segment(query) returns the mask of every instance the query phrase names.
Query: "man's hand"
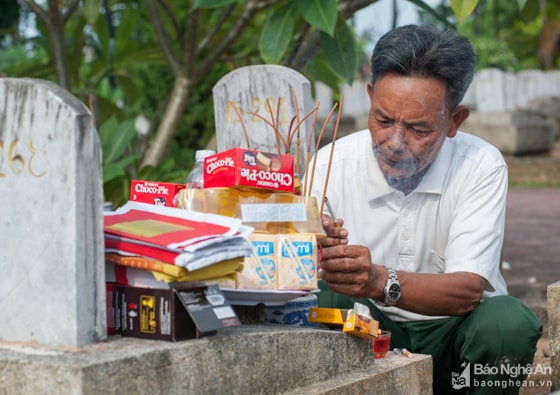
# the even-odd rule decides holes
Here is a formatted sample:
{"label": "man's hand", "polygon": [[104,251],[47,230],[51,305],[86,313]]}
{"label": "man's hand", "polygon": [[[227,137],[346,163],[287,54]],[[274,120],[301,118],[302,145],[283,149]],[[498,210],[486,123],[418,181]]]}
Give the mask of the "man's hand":
{"label": "man's hand", "polygon": [[322,215],[322,221],[323,227],[327,235],[328,236],[318,237],[317,240],[318,243],[321,248],[325,248],[334,246],[339,245],[344,245],[348,244],[348,231],[342,227],[344,223],[343,219],[338,219],[336,224],[331,217],[327,215]]}
{"label": "man's hand", "polygon": [[383,287],[387,279],[387,273],[380,266],[371,264],[371,257],[369,249],[363,246],[355,245],[344,245],[341,244],[323,249],[321,265],[322,272],[321,277],[332,291],[356,298],[372,298],[381,300],[383,296]]}

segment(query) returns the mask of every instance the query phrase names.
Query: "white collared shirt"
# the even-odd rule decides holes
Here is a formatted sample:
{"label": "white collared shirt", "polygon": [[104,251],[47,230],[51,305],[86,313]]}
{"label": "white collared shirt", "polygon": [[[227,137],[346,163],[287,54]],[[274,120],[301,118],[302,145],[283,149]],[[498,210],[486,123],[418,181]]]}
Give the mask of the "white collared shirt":
{"label": "white collared shirt", "polygon": [[[403,271],[429,273],[471,272],[486,278],[487,284],[482,299],[501,294],[507,294],[506,284],[499,270],[504,231],[507,184],[507,166],[501,154],[496,148],[477,137],[459,131],[454,138],[447,138],[433,163],[416,189],[407,196],[389,186],[380,170],[374,154],[369,130],[361,130],[336,141],[328,181],[327,196],[337,217],[342,218],[349,235],[349,244],[364,245],[370,249],[373,263]],[[318,152],[311,194],[322,199],[331,148],[330,143]],[[381,309],[387,312],[395,320],[419,320],[436,318],[412,313],[399,308],[382,305]]]}

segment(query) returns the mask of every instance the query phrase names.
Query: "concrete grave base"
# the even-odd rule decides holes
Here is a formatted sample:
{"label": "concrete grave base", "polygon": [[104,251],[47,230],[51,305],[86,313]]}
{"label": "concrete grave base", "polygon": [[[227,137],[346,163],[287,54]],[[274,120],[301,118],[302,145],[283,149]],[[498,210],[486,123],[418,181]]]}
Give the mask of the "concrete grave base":
{"label": "concrete grave base", "polygon": [[542,114],[531,111],[523,110],[524,111],[487,113],[485,112],[472,112],[459,130],[475,135],[482,138],[496,147],[504,154],[520,155],[532,153],[543,153],[548,152],[552,149],[554,141],[556,126],[553,119]]}
{"label": "concrete grave base", "polygon": [[312,328],[269,325],[245,325],[241,327],[224,330],[213,336],[176,343],[132,338],[111,337],[105,342],[86,346],[78,352],[29,348],[0,344],[0,394],[73,394],[204,394],[251,393],[270,394],[287,393],[310,394],[337,394],[362,393],[393,394],[397,393],[428,394],[432,392],[432,364],[430,356],[416,355],[411,359],[390,352],[385,360],[373,360],[371,342],[339,331]]}

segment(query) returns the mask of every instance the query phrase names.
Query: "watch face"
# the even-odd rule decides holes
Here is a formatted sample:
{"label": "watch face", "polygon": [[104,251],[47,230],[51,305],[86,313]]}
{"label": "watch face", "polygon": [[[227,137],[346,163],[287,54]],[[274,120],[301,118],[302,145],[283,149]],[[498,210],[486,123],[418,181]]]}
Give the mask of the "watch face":
{"label": "watch face", "polygon": [[396,302],[400,297],[400,287],[398,284],[394,283],[390,285],[387,294],[388,298],[392,301]]}

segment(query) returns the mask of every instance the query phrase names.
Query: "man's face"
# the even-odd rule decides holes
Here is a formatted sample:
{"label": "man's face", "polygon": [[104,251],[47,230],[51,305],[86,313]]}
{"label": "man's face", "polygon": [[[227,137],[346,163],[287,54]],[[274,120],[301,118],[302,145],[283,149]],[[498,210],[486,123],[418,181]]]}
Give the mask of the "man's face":
{"label": "man's face", "polygon": [[451,114],[445,104],[446,94],[446,86],[443,81],[433,78],[405,77],[390,73],[378,79],[374,88],[368,83],[368,92],[371,102],[368,123],[372,138],[374,151],[381,170],[387,178],[398,179],[408,178],[425,170],[435,159],[446,137],[454,137],[459,126],[469,114],[468,107],[460,106]]}

